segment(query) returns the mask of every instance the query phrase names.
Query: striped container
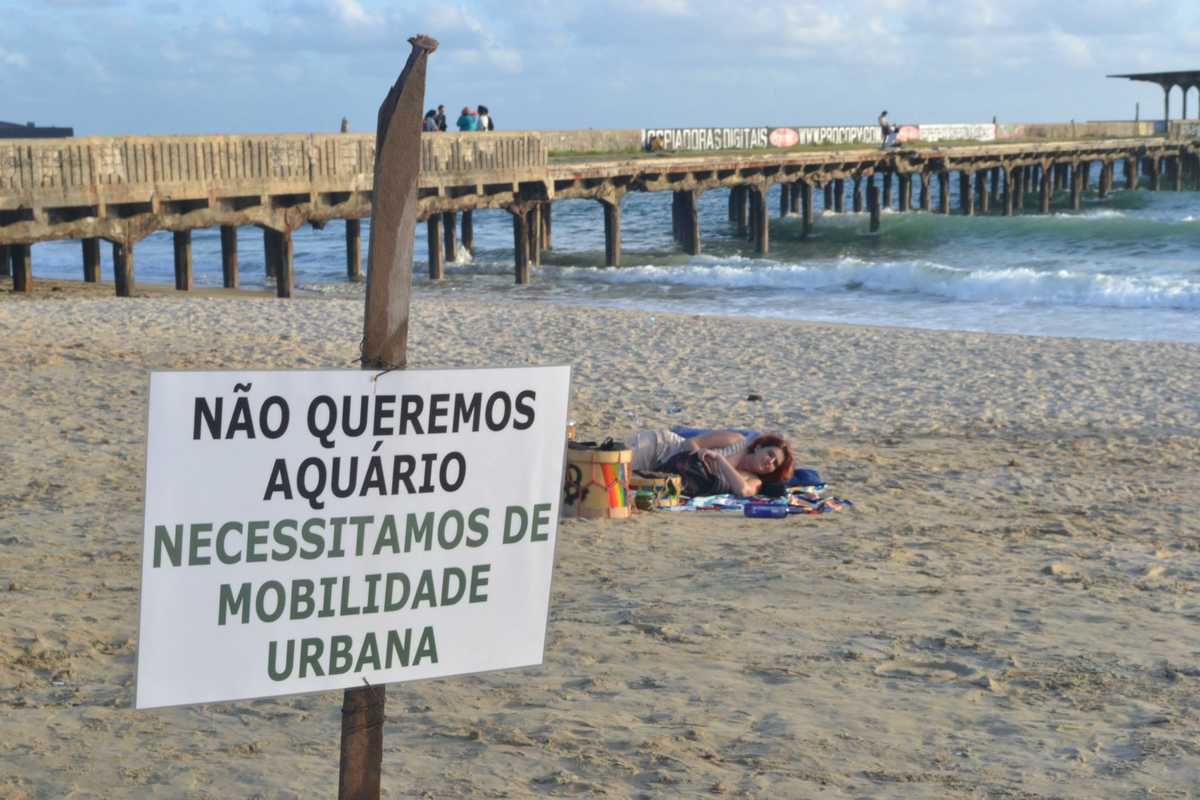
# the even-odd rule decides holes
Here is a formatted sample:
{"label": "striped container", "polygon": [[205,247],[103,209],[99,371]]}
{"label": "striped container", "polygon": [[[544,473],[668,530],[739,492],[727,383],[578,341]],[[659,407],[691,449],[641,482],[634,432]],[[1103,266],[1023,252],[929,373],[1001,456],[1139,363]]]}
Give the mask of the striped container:
{"label": "striped container", "polygon": [[560,516],[567,518],[627,518],[633,513],[632,494],[629,489],[629,479],[631,474],[632,451],[627,449],[602,450],[592,446],[569,442],[567,461]]}

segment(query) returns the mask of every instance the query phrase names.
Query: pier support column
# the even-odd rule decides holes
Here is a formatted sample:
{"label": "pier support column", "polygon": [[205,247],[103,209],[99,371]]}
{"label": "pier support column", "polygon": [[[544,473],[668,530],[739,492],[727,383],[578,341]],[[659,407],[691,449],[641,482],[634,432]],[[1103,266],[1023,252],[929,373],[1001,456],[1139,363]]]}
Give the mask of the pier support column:
{"label": "pier support column", "polygon": [[363,278],[361,266],[361,222],[357,219],[346,219],[345,227],[346,271],[348,282],[360,282]]}
{"label": "pier support column", "polygon": [[291,229],[274,234],[277,240],[276,250],[277,258],[275,273],[276,277],[276,297],[285,299],[292,297],[294,282],[294,275],[293,242]]}
{"label": "pier support column", "polygon": [[619,267],[621,258],[621,227],[620,202],[619,198],[613,201],[601,200],[604,214],[605,238],[605,249],[606,265],[610,267]]}
{"label": "pier support column", "polygon": [[1183,173],[1181,160],[1178,156],[1167,159],[1167,165],[1170,184],[1174,192],[1182,191],[1183,187]]}
{"label": "pier support column", "polygon": [[1004,216],[1012,216],[1014,213],[1015,203],[1014,192],[1016,179],[1015,174],[1015,169],[1010,167],[1005,167],[1004,174],[1005,179],[1004,198],[1004,208],[1003,212]]}
{"label": "pier support column", "polygon": [[812,229],[814,217],[813,204],[813,185],[807,181],[800,184],[801,193],[802,233],[802,238],[807,238],[810,234]]}
{"label": "pier support column", "polygon": [[1098,189],[1098,196],[1101,200],[1107,198],[1111,184],[1112,170],[1112,161],[1105,160],[1101,164]]}
{"label": "pier support column", "polygon": [[541,265],[541,244],[542,240],[541,219],[542,203],[533,203],[527,211],[528,224],[527,228],[529,237],[528,250],[530,264],[535,267]]}
{"label": "pier support column", "polygon": [[972,185],[972,173],[964,170],[959,172],[959,187],[960,209],[962,214],[966,216],[973,216],[974,212],[974,207]]}
{"label": "pier support column", "polygon": [[31,244],[14,244],[9,246],[13,293],[28,293],[32,291]]}
{"label": "pier support column", "polygon": [[0,244],[0,277],[11,277],[12,273],[11,256],[11,246]]}
{"label": "pier support column", "polygon": [[1017,167],[1014,171],[1014,214],[1022,214],[1024,211],[1027,191],[1026,172],[1024,167]]}
{"label": "pier support column", "polygon": [[529,261],[529,242],[528,219],[525,210],[518,207],[508,209],[512,217],[514,250],[514,271],[515,283],[519,285],[527,285],[531,279],[531,269]]}
{"label": "pier support column", "polygon": [[132,242],[126,243],[112,242],[112,256],[115,288],[117,297],[131,297],[135,287],[134,264],[134,246]]}
{"label": "pier support column", "polygon": [[899,193],[899,210],[902,212],[907,212],[911,210],[911,175],[908,173],[898,173]]}
{"label": "pier support column", "polygon": [[826,180],[823,185],[823,210],[826,212],[831,212],[834,206],[833,191],[834,189],[832,181]]}
{"label": "pier support column", "polygon": [[691,255],[699,255],[701,251],[701,242],[698,203],[700,193],[694,190],[686,190],[675,193],[678,201],[678,239],[685,252]]}
{"label": "pier support column", "polygon": [[880,204],[879,189],[874,180],[871,180],[867,188],[867,199],[870,221],[870,232],[874,233],[878,231],[880,227]]}
{"label": "pier support column", "polygon": [[1138,162],[1135,157],[1131,157],[1124,160],[1124,164],[1126,187],[1127,190],[1136,191],[1139,186],[1139,179]]}
{"label": "pier support column", "polygon": [[277,262],[277,258],[273,252],[275,245],[275,240],[270,229],[262,227],[264,250],[264,272],[265,278],[274,278],[275,274],[274,270]]}
{"label": "pier support column", "polygon": [[852,208],[855,213],[861,213],[864,208],[864,201],[862,181],[863,176],[860,174],[856,174],[853,179]]}
{"label": "pier support column", "polygon": [[752,205],[753,220],[752,224],[755,252],[759,255],[767,255],[769,251],[769,216],[767,212],[766,186],[755,185],[750,189],[754,198]]}
{"label": "pier support column", "polygon": [[453,211],[442,212],[442,236],[445,262],[452,263],[457,261],[457,213]]}
{"label": "pier support column", "polygon": [[976,173],[976,189],[978,196],[978,206],[981,214],[986,214],[990,213],[990,199],[989,180],[991,169]]}
{"label": "pier support column", "polygon": [[747,186],[739,185],[731,189],[733,204],[733,218],[736,225],[737,236],[745,238],[748,234],[749,222],[749,191]]}
{"label": "pier support column", "polygon": [[461,215],[461,242],[463,247],[474,256],[473,227],[473,210],[469,209],[463,211]]}
{"label": "pier support column", "polygon": [[928,212],[931,208],[931,190],[930,181],[931,175],[927,172],[919,172],[920,188],[919,209]]}
{"label": "pier support column", "polygon": [[1081,199],[1083,183],[1083,172],[1078,168],[1078,164],[1072,165],[1072,179],[1070,189],[1070,209],[1078,211],[1081,207]]}
{"label": "pier support column", "polygon": [[779,218],[783,218],[787,216],[791,206],[791,201],[790,197],[791,183],[779,183],[780,195]]}
{"label": "pier support column", "polygon": [[834,181],[834,209],[836,213],[844,213],[845,207],[845,183],[844,179],[839,178]]}
{"label": "pier support column", "polygon": [[1039,209],[1042,214],[1049,214],[1053,192],[1053,175],[1052,170],[1044,166],[1041,173],[1040,189],[1039,194]]}
{"label": "pier support column", "polygon": [[444,256],[442,227],[443,219],[440,213],[434,212],[426,219],[427,236],[428,276],[432,280],[442,280],[444,276]]}
{"label": "pier support column", "polygon": [[83,268],[83,280],[88,283],[95,283],[99,282],[101,275],[100,243],[98,238],[86,238],[81,241]]}
{"label": "pier support column", "polygon": [[950,214],[950,206],[949,175],[947,171],[941,171],[937,174],[939,187],[939,193],[938,212],[942,214]]}
{"label": "pier support column", "polygon": [[192,238],[190,230],[173,231],[173,247],[175,287],[177,291],[190,291],[193,286],[193,279]]}
{"label": "pier support column", "polygon": [[989,200],[990,206],[994,207],[999,205],[1000,193],[1001,171],[1000,167],[994,167],[988,171],[990,175]]}
{"label": "pier support column", "polygon": [[1150,189],[1153,191],[1160,191],[1161,158],[1156,156],[1149,159],[1150,183]]}
{"label": "pier support column", "polygon": [[542,234],[540,248],[543,251],[552,249],[552,203],[548,201],[542,204],[540,217],[541,229]]}
{"label": "pier support column", "polygon": [[883,172],[883,187],[881,204],[883,208],[891,209],[893,204],[893,194],[892,187],[893,175],[890,169]]}
{"label": "pier support column", "polygon": [[791,186],[790,197],[791,202],[790,207],[790,214],[801,214],[801,197],[803,181],[798,180],[793,182]]}
{"label": "pier support column", "polygon": [[237,227],[223,224],[220,228],[222,275],[224,288],[238,288],[240,281],[239,273]]}

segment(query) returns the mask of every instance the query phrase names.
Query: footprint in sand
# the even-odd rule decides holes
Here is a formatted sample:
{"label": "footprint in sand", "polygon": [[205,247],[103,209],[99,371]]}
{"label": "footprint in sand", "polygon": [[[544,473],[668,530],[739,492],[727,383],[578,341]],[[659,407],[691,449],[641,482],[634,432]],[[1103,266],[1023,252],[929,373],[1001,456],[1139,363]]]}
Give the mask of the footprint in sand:
{"label": "footprint in sand", "polygon": [[964,664],[952,661],[918,661],[898,659],[881,662],[874,668],[875,674],[885,677],[919,679],[947,682],[973,675],[976,670]]}

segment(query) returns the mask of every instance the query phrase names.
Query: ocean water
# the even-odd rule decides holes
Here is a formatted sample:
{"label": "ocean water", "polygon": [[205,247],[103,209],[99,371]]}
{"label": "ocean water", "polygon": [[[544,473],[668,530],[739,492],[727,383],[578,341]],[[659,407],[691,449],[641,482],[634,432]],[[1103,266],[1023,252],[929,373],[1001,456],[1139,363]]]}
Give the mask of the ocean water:
{"label": "ocean water", "polygon": [[[1101,201],[1092,186],[1079,212],[1067,210],[1067,195],[1058,193],[1050,215],[1035,214],[1036,195],[1029,195],[1026,214],[1013,217],[884,212],[880,232],[870,234],[868,215],[825,211],[817,191],[814,233],[804,241],[798,216],[778,217],[778,187],[768,199],[771,216],[769,256],[758,258],[727,219],[727,190],[709,191],[700,201],[703,254],[694,258],[681,253],[671,238],[671,193],[627,194],[622,205],[622,268],[604,268],[603,213],[595,201],[557,201],[553,209],[553,244],[527,287],[513,284],[511,217],[503,210],[475,211],[475,251],[448,265],[444,282],[428,281],[424,225],[418,225],[414,284],[417,294],[492,297],[521,301],[923,328],[1115,339],[1200,342],[1200,192],[1114,191]],[[336,296],[361,297],[362,287],[345,282],[344,225],[335,221],[320,231],[306,228],[293,234],[297,290]],[[173,284],[172,236],[162,231],[137,244],[135,265],[137,282]],[[33,246],[34,277],[80,278],[82,272],[78,242],[50,242]],[[219,232],[212,228],[193,232],[194,281],[198,285],[221,285]],[[239,230],[239,258],[243,286],[264,284],[262,235],[256,228]],[[111,281],[111,248],[102,247],[103,277]],[[363,221],[363,269],[370,223]]]}

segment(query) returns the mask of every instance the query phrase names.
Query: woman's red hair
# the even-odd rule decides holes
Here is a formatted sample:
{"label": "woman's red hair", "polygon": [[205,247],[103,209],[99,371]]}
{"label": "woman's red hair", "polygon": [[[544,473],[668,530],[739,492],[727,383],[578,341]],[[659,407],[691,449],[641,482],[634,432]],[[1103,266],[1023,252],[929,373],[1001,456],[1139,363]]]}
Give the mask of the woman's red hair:
{"label": "woman's red hair", "polygon": [[772,472],[758,476],[765,483],[786,483],[791,477],[794,467],[794,457],[789,443],[781,436],[774,434],[765,434],[754,439],[747,448],[747,452],[751,453],[761,448],[774,446],[779,448],[784,453],[780,463]]}

